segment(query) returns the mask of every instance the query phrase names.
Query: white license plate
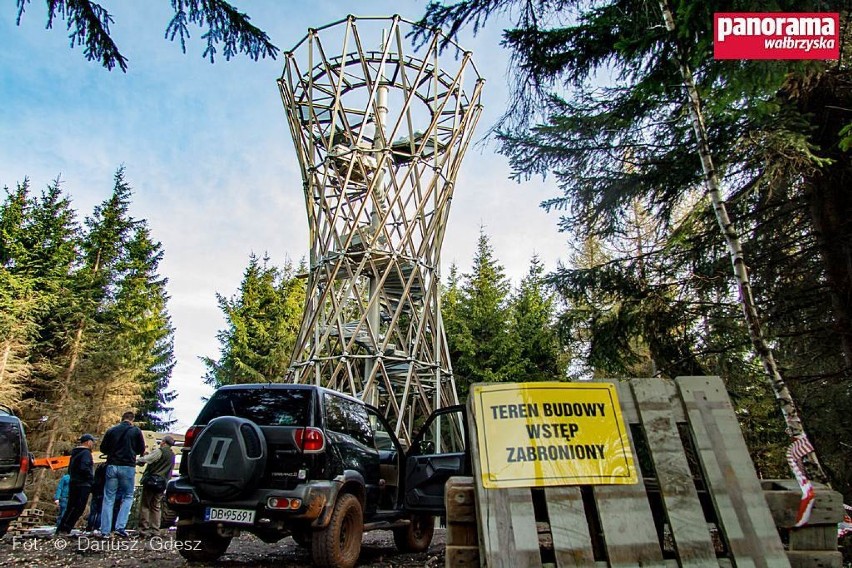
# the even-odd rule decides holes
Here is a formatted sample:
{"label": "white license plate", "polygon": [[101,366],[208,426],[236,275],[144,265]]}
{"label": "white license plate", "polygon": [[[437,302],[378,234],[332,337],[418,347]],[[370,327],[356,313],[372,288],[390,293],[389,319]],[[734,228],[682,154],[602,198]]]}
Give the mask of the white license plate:
{"label": "white license plate", "polygon": [[255,512],[254,510],[237,509],[216,507],[207,507],[205,513],[205,520],[241,524],[254,524]]}

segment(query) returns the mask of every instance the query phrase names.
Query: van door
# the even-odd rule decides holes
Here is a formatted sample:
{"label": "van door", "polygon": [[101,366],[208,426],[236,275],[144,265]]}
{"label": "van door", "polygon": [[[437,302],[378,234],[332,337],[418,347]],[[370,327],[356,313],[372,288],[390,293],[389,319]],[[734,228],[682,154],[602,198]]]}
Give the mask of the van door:
{"label": "van door", "polygon": [[406,456],[405,475],[405,491],[404,506],[409,511],[439,515],[445,515],[444,492],[444,485],[450,477],[460,475],[470,475],[471,468],[465,424],[465,410],[463,405],[442,408],[431,415],[423,427],[414,438]]}

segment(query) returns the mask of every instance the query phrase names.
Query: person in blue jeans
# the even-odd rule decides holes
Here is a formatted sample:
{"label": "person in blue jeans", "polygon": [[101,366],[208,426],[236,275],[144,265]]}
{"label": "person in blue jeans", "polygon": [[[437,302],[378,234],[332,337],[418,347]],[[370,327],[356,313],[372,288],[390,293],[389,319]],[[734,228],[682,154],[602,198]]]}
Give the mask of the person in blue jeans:
{"label": "person in blue jeans", "polygon": [[121,422],[107,430],[100,445],[100,451],[107,456],[107,462],[103,500],[101,508],[100,530],[94,533],[99,536],[109,536],[113,525],[113,511],[116,500],[120,504],[117,518],[115,522],[115,534],[122,537],[127,537],[126,527],[132,504],[135,484],[136,458],[144,453],[145,447],[144,438],[140,429],[133,425],[136,413],[130,411],[123,413]]}

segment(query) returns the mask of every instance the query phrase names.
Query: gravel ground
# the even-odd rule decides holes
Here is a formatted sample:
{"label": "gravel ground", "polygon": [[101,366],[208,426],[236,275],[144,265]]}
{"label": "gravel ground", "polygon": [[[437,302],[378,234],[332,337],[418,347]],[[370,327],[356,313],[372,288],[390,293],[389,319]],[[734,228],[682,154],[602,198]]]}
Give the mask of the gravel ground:
{"label": "gravel ground", "polygon": [[[0,540],[0,566],[24,566],[37,568],[80,567],[143,566],[161,568],[189,566],[202,568],[211,567],[308,567],[312,566],[309,552],[299,547],[288,537],[274,544],[266,544],[251,535],[245,534],[233,540],[226,554],[215,563],[187,563],[175,549],[176,543],[172,533],[160,537],[103,540],[80,536],[57,538],[49,536],[7,535]],[[436,568],[444,565],[445,530],[436,529],[431,547],[427,552],[416,554],[400,554],[395,550],[392,534],[387,531],[375,531],[365,534],[358,566],[376,568],[423,567]]]}

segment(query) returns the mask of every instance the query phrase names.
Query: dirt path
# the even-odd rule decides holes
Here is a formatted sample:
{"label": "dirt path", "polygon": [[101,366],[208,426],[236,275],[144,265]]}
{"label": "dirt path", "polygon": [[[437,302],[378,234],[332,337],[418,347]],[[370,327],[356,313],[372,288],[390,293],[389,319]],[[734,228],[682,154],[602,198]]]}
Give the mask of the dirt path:
{"label": "dirt path", "polygon": [[[310,553],[299,547],[288,537],[274,544],[267,544],[250,535],[244,535],[233,540],[226,554],[215,563],[188,564],[175,549],[176,543],[171,533],[161,537],[99,540],[84,536],[57,538],[45,536],[17,536],[7,535],[0,540],[0,566],[24,566],[36,568],[85,567],[139,566],[162,568],[189,566],[201,568],[214,567],[311,567]],[[364,568],[438,567],[444,565],[444,530],[438,528],[429,551],[418,554],[401,554],[396,551],[391,532],[375,531],[365,534],[358,566]]]}

